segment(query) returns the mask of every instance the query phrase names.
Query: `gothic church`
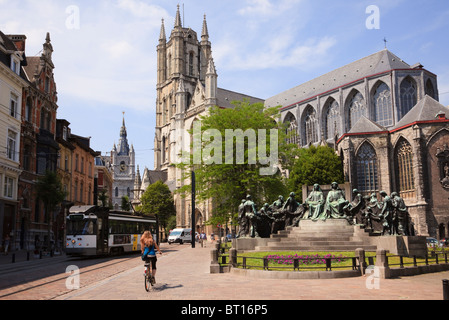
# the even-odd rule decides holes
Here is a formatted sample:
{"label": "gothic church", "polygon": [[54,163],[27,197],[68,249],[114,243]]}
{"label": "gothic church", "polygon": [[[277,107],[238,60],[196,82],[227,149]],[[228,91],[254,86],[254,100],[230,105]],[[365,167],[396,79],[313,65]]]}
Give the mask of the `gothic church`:
{"label": "gothic church", "polygon": [[[181,148],[183,132],[192,128],[193,122],[206,113],[210,107],[217,106],[224,108],[232,108],[232,101],[248,98],[251,103],[262,102],[264,100],[220,88],[216,85],[218,77],[212,55],[211,45],[205,15],[203,21],[200,39],[192,29],[183,27],[178,4],[174,26],[167,40],[163,19],[157,49],[157,92],[156,111],[155,150],[154,157],[155,169],[153,173],[161,173],[166,176],[165,182],[169,187],[173,191],[191,182],[181,180],[182,171],[172,164],[180,162],[180,156],[178,152]],[[191,199],[183,198],[175,193],[174,195],[177,214],[177,227],[191,227]],[[212,204],[209,202],[196,204],[195,221],[196,231],[202,230],[204,222],[209,219]]]}

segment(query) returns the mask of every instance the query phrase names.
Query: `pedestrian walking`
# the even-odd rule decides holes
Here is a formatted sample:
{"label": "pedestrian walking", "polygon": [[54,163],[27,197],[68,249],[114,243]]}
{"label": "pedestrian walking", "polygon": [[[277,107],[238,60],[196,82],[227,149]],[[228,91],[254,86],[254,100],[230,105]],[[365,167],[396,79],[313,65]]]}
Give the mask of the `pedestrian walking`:
{"label": "pedestrian walking", "polygon": [[4,240],[4,255],[8,255],[8,252],[10,240],[9,234],[8,236],[7,234]]}

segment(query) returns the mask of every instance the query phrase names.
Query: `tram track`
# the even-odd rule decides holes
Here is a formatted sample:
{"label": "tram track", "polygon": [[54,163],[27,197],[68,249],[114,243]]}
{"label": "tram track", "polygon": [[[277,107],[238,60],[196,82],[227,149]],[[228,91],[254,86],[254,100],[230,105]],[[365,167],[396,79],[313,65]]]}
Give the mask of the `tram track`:
{"label": "tram track", "polygon": [[[102,258],[93,264],[85,264],[90,259],[84,259],[80,260],[74,259],[69,259],[57,261],[50,263],[29,266],[29,265],[12,270],[10,269],[0,273],[0,280],[9,278],[9,284],[0,289],[0,299],[8,299],[15,295],[25,295],[18,298],[26,300],[45,299],[52,299],[58,296],[73,291],[68,289],[61,291],[60,288],[53,293],[43,297],[39,297],[39,295],[35,295],[35,298],[25,296],[29,292],[40,289],[46,286],[51,286],[60,282],[64,283],[63,287],[65,286],[65,282],[69,275],[65,272],[68,265],[72,265],[77,266],[80,270],[80,278],[84,280],[80,282],[80,288],[91,285],[92,283],[105,280],[129,269],[130,262],[136,260],[135,267],[142,262],[135,255],[129,258],[115,257],[111,262],[110,258]],[[47,273],[40,276],[29,277],[38,271],[46,268]],[[55,268],[60,264],[63,268],[62,272]],[[14,276],[15,274],[20,275],[20,279]],[[13,277],[17,282],[11,280]]]}

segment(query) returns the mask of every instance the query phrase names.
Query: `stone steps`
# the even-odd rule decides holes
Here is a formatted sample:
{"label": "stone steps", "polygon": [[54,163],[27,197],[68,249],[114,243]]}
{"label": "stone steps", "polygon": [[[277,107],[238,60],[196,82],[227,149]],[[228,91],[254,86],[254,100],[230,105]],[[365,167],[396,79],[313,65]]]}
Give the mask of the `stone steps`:
{"label": "stone steps", "polygon": [[358,248],[360,248],[371,251],[376,250],[377,246],[371,243],[369,234],[360,229],[359,227],[351,225],[345,220],[341,219],[331,219],[326,221],[320,221],[302,220],[299,227],[289,227],[275,234],[263,245],[255,247],[255,250],[262,251],[353,251]]}

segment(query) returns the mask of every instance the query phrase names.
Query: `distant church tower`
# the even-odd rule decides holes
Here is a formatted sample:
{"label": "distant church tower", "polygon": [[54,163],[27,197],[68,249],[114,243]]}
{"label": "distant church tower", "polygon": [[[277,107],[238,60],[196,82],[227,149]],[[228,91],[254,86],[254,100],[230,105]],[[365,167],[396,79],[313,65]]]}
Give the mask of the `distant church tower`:
{"label": "distant church tower", "polygon": [[[205,15],[203,21],[201,39],[197,38],[197,33],[191,29],[183,27],[178,4],[174,27],[167,42],[164,20],[162,22],[157,50],[157,91],[155,141],[155,151],[154,156],[155,170],[159,170],[167,173],[167,179],[166,183],[173,192],[184,184],[180,179],[182,174],[181,170],[175,167],[173,163],[179,162],[179,147],[182,142],[180,137],[184,130],[190,130],[194,120],[198,120],[198,116],[204,114],[208,108],[217,105],[217,75],[212,57],[210,42]],[[175,202],[177,213],[177,226],[191,226],[190,219],[190,202],[175,194]],[[200,206],[196,219],[200,226],[206,218],[208,209]]]}
{"label": "distant church tower", "polygon": [[114,144],[111,154],[111,160],[113,180],[112,201],[114,209],[121,209],[122,197],[127,196],[131,202],[134,198],[134,192],[133,192],[135,180],[135,154],[133,145],[129,146],[127,136],[124,116],[123,119],[122,126],[120,130],[120,138],[117,146]]}

